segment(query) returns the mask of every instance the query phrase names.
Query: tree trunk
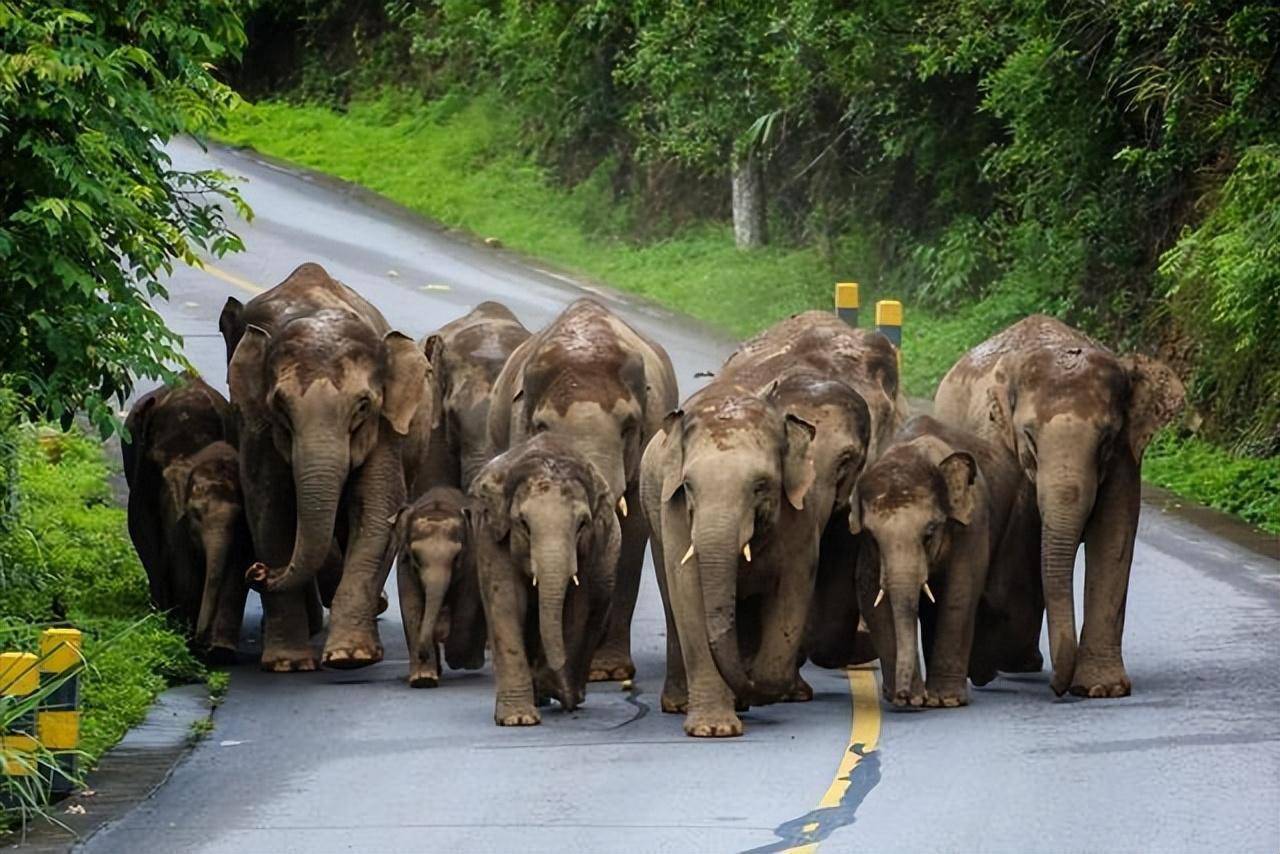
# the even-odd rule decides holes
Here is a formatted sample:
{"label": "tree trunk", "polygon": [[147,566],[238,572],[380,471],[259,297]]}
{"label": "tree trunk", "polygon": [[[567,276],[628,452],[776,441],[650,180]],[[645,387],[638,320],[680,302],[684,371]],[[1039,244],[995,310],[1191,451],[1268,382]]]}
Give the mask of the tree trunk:
{"label": "tree trunk", "polygon": [[732,201],[735,242],[738,249],[749,249],[762,246],[767,242],[766,227],[766,202],[763,164],[758,154],[753,152],[742,156],[734,162],[732,174]]}

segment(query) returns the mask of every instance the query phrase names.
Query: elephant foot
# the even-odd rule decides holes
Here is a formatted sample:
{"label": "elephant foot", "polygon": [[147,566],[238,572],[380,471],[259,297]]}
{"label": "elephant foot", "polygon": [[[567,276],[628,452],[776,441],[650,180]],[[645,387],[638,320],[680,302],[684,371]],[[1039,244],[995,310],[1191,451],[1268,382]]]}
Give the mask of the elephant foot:
{"label": "elephant foot", "polygon": [[927,685],[925,693],[925,706],[932,708],[954,708],[969,705],[968,691],[963,681],[947,681]]}
{"label": "elephant foot", "polygon": [[293,654],[264,652],[260,662],[260,668],[265,671],[278,673],[315,671],[318,667],[315,657],[309,653],[301,653]]}
{"label": "elephant foot", "polygon": [[741,720],[733,712],[699,712],[689,714],[684,723],[684,729],[687,735],[697,738],[714,738],[735,737],[743,735],[743,726]]}
{"label": "elephant foot", "polygon": [[622,681],[634,678],[635,674],[635,666],[629,655],[611,653],[602,649],[597,652],[590,665],[588,681],[593,682]]}
{"label": "elephant foot", "polygon": [[409,685],[413,688],[434,688],[438,686],[440,681],[438,672],[435,668],[423,666],[411,671],[408,678]]}
{"label": "elephant foot", "polygon": [[925,705],[925,692],[922,686],[914,686],[912,690],[890,690],[886,688],[883,692],[884,699],[896,708],[919,708]]}
{"label": "elephant foot", "polygon": [[688,708],[688,702],[687,695],[679,694],[669,694],[665,689],[660,698],[661,709],[664,713],[675,714],[683,714],[687,712]]}
{"label": "elephant foot", "polygon": [[495,723],[499,726],[530,726],[540,724],[540,715],[536,708],[531,706],[516,705],[508,707],[499,707],[495,713]]}
{"label": "elephant foot", "polygon": [[380,644],[368,645],[336,646],[331,644],[326,646],[322,659],[324,666],[334,669],[356,669],[372,665],[381,661],[383,657],[383,649]]}
{"label": "elephant foot", "polygon": [[814,695],[812,687],[801,677],[797,675],[794,683],[790,689],[781,697],[781,702],[808,702],[812,700]]}
{"label": "elephant foot", "polygon": [[1126,674],[1123,665],[1117,662],[1103,662],[1085,658],[1076,666],[1069,690],[1073,695],[1088,698],[1119,698],[1129,696],[1131,692],[1131,683]]}

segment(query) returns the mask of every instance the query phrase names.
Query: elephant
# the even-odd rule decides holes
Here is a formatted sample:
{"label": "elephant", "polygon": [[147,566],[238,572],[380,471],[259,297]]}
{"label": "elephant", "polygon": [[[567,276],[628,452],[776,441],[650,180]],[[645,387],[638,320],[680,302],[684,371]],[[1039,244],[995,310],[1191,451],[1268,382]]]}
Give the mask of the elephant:
{"label": "elephant", "polygon": [[539,724],[538,701],[554,697],[564,710],[573,710],[584,701],[591,656],[606,629],[613,597],[622,534],[609,482],[566,436],[543,432],[525,440],[485,465],[471,485],[468,514],[496,679],[495,723],[504,726]]}
{"label": "elephant", "polygon": [[[1184,405],[1185,387],[1167,365],[1143,355],[1119,356],[1061,321],[1035,314],[998,333],[963,356],[942,380],[935,397],[935,417],[1008,448],[1035,489],[1041,545],[1040,572],[1048,620],[1053,692],[1088,697],[1124,697],[1132,691],[1120,652],[1128,584],[1140,508],[1140,470],[1144,450],[1155,432],[1174,418]],[[1086,577],[1083,630],[1077,642],[1073,582],[1075,557],[1082,541],[1085,549]],[[1022,642],[1038,649],[1039,621]]]}
{"label": "elephant", "polygon": [[475,670],[484,666],[485,625],[472,550],[468,544],[465,495],[455,487],[436,486],[397,513],[387,558],[395,558],[400,606],[409,655],[409,685],[416,688],[437,687],[443,670],[439,647],[442,642],[451,668]]}
{"label": "elephant", "polygon": [[509,355],[531,335],[510,310],[496,302],[487,301],[423,339],[420,344],[433,369],[434,421],[425,452],[415,456],[422,462],[419,471],[411,472],[408,487],[410,497],[414,498],[436,485],[455,486],[465,491],[481,467],[490,459],[487,422],[492,389]]}
{"label": "elephant", "polygon": [[813,693],[799,676],[799,656],[816,570],[821,529],[830,512],[830,504],[814,498],[834,485],[818,485],[815,457],[820,429],[800,413],[827,405],[830,389],[806,383],[789,390],[784,380],[763,394],[718,378],[665,418],[663,429],[648,444],[642,463],[641,502],[653,532],[653,550],[669,622],[667,676],[662,701],[664,712],[686,711],[685,733],[697,737],[738,736],[744,731],[734,706],[809,699]]}
{"label": "elephant", "polygon": [[190,375],[149,393],[133,404],[125,423],[127,438],[122,441],[124,469],[129,488],[128,529],[147,574],[153,605],[178,616],[191,629],[193,646],[213,664],[234,662],[247,594],[243,573],[253,561],[253,550],[244,513],[237,450],[226,441],[230,432],[230,406],[224,397],[196,375]]}
{"label": "elephant", "polygon": [[[833,464],[842,464],[830,516],[822,530],[818,569],[804,644],[804,654],[822,667],[841,667],[874,659],[870,636],[858,629],[860,616],[854,588],[853,569],[859,544],[846,525],[851,488],[863,465],[876,459],[909,417],[909,406],[899,382],[898,355],[888,338],[876,332],[852,327],[829,312],[811,311],[788,317],[739,346],[719,375],[760,391],[792,370],[811,370],[828,379],[846,384],[864,401],[870,430],[858,449],[843,441],[839,445],[841,456],[820,452],[816,455],[820,484],[828,481],[827,469]],[[835,436],[819,426],[819,441],[830,445]]]}
{"label": "elephant", "polygon": [[[853,490],[848,524],[851,532],[865,537],[857,565],[857,592],[881,662],[884,698],[896,706],[956,707],[968,704],[967,679],[971,673],[976,685],[988,683],[1001,663],[1000,646],[991,630],[1006,606],[1008,584],[1029,573],[1037,560],[1038,540],[1034,531],[1035,504],[1013,457],[1003,446],[992,444],[963,429],[948,426],[928,416],[918,416],[909,421],[880,457],[863,472]],[[927,683],[920,680],[917,627],[925,645]]]}
{"label": "elephant", "polygon": [[635,675],[631,652],[630,625],[638,593],[648,529],[644,516],[627,510],[638,503],[639,460],[646,443],[660,427],[663,417],[679,402],[676,381],[670,359],[661,346],[638,333],[600,303],[579,298],[546,327],[514,350],[495,383],[488,424],[492,452],[513,448],[529,436],[550,432],[567,437],[604,477],[621,518],[622,543],[617,574],[617,590],[610,624],[591,666],[590,681],[627,680]]}
{"label": "elephant", "polygon": [[318,666],[308,639],[321,628],[321,600],[332,606],[323,664],[338,668],[362,667],[381,660],[383,652],[375,621],[388,568],[383,566],[394,515],[406,500],[405,471],[416,463],[404,460],[406,436],[426,434],[432,423],[429,362],[413,340],[391,329],[378,310],[315,263],[304,263],[279,284],[242,305],[229,300],[220,324],[232,355],[228,368],[231,401],[237,412],[246,511],[259,561],[251,567],[247,579],[262,595],[265,620],[261,667],[278,672],[313,670]]}

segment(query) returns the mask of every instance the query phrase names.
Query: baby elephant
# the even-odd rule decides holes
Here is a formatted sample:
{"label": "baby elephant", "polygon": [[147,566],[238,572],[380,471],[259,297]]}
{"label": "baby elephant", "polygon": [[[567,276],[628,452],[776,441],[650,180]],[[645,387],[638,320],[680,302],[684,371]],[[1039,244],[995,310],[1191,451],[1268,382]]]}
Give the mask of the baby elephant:
{"label": "baby elephant", "polygon": [[[985,629],[999,621],[988,609],[1000,610],[1009,585],[1034,574],[1038,554],[1033,498],[1010,453],[963,430],[949,427],[925,415],[909,421],[882,455],[856,482],[851,501],[850,530],[866,534],[857,569],[858,598],[881,660],[884,696],[896,706],[919,705],[953,707],[968,704],[967,677],[972,671],[976,684],[988,682],[1000,664],[998,644]],[[927,682],[920,679],[917,643],[918,619],[925,648]],[[974,650],[975,625],[985,590],[983,639]]]}
{"label": "baby elephant", "polygon": [[396,515],[390,553],[396,560],[399,598],[410,661],[409,684],[417,689],[437,687],[441,674],[440,643],[444,644],[445,658],[454,669],[479,669],[484,663],[485,628],[474,564],[468,542],[463,493],[454,487],[434,487]]}
{"label": "baby elephant", "polygon": [[161,387],[136,402],[125,423],[130,439],[122,444],[126,479],[130,486],[127,526],[149,580],[152,601],[157,608],[174,613],[192,628],[194,645],[215,663],[234,662],[247,591],[243,576],[253,557],[240,486],[238,454],[229,442],[229,406],[224,397],[198,377],[191,376],[178,385]]}
{"label": "baby elephant", "polygon": [[584,701],[589,662],[606,626],[613,594],[621,532],[609,486],[599,471],[562,436],[542,432],[487,463],[471,485],[471,528],[497,686],[495,722],[502,726],[539,724],[538,701],[549,696],[567,711]]}

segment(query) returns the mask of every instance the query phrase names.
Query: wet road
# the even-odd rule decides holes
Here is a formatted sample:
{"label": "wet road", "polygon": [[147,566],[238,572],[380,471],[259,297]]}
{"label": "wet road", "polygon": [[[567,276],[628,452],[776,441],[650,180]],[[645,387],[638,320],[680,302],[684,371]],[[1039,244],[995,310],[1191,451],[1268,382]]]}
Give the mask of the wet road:
{"label": "wet road", "polygon": [[[440,689],[418,692],[405,686],[406,652],[395,602],[379,623],[388,659],[371,669],[280,676],[237,667],[214,729],[151,799],[88,841],[92,852],[544,851],[781,851],[810,840],[831,852],[863,847],[909,851],[1280,850],[1280,559],[1239,547],[1148,505],[1136,549],[1125,642],[1134,697],[1107,701],[1053,700],[1044,675],[998,680],[975,693],[967,709],[884,713],[874,701],[875,672],[807,670],[816,700],[750,711],[744,738],[704,742],[684,737],[679,718],[659,711],[664,625],[651,569],[647,569],[633,631],[638,677],[633,692],[592,685],[586,706],[571,715],[549,710],[537,728],[493,727],[491,673],[447,674]],[[417,338],[489,297],[506,303],[533,329],[582,292],[565,278],[445,234],[333,182],[298,175],[244,154],[182,144],[171,148],[177,165],[242,174],[257,219],[241,228],[247,253],[174,275],[165,317],[186,339],[187,355],[209,380],[224,388],[225,354],[215,321],[227,295],[247,296],[280,280],[303,260],[315,260],[369,298],[401,329]],[[701,383],[693,374],[716,367],[732,345],[691,321],[602,291],[602,298],[670,349],[684,395]]]}

